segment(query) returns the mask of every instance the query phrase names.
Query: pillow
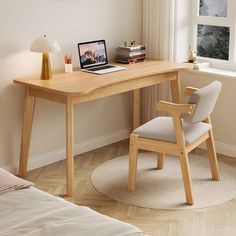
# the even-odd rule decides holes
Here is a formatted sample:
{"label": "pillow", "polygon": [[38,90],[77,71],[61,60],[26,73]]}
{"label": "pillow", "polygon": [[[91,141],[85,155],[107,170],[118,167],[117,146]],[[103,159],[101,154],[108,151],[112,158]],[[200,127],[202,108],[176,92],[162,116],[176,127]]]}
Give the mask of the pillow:
{"label": "pillow", "polygon": [[1,168],[0,169],[0,194],[4,193],[4,192],[17,190],[25,188],[27,188],[33,185],[34,184],[30,182],[23,179],[17,177],[5,170]]}

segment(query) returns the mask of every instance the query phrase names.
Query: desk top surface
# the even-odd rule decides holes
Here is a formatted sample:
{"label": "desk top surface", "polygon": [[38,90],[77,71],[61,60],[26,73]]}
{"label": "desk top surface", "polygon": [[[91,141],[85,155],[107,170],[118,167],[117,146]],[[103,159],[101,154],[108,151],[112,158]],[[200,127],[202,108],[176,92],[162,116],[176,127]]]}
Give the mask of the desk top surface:
{"label": "desk top surface", "polygon": [[38,75],[20,78],[14,80],[14,83],[42,90],[49,91],[66,95],[70,94],[71,95],[87,94],[99,88],[114,84],[121,82],[158,74],[181,71],[182,70],[188,69],[192,66],[186,63],[177,63],[162,61],[149,60],[141,63],[130,64],[126,65],[116,64],[127,68],[127,70],[101,75],[98,75],[77,70],[70,74],[67,74],[61,71],[53,73],[53,79],[49,80],[40,80],[40,76]]}

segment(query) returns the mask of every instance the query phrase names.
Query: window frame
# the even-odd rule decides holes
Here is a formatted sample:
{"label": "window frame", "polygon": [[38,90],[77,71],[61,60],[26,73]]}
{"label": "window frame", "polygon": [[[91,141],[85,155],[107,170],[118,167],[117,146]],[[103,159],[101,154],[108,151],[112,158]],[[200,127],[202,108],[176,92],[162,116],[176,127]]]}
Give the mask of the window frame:
{"label": "window frame", "polygon": [[228,27],[230,28],[229,55],[229,59],[227,60],[217,59],[197,56],[197,59],[201,61],[205,61],[210,63],[212,67],[215,67],[225,69],[232,69],[236,70],[236,12],[234,12],[234,9],[236,9],[236,1],[234,0],[227,0],[227,17],[200,16],[199,13],[199,4],[200,0],[192,0],[192,8],[191,31],[191,38],[190,36],[192,48],[193,51],[197,52],[197,32],[198,26],[199,24],[208,25]]}

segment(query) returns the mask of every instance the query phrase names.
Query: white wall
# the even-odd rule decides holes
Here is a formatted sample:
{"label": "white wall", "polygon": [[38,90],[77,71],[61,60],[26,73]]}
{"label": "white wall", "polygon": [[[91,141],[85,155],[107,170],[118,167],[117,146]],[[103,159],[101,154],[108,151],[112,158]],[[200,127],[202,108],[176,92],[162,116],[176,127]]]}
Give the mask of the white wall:
{"label": "white wall", "polygon": [[[114,58],[114,49],[127,39],[135,39],[142,42],[142,0],[51,0],[43,0],[39,1],[33,0],[11,0],[5,1],[1,0],[0,15],[0,137],[0,166],[8,165],[18,160],[20,147],[20,137],[23,108],[23,88],[12,84],[13,79],[41,72],[40,71],[41,55],[29,51],[31,43],[34,39],[44,34],[51,36],[58,40],[62,47],[62,52],[51,55],[51,62],[54,70],[63,67],[63,54],[73,54],[74,65],[78,67],[77,56],[77,42],[99,39],[106,39],[110,58]],[[82,148],[84,143],[84,151],[89,144],[90,140],[97,146],[103,141],[109,143],[125,136],[130,125],[130,105],[129,94],[110,97],[79,105],[76,110],[75,117],[75,142]],[[65,145],[65,119],[64,106],[46,101],[38,100],[35,113],[30,156],[35,157],[51,157],[55,155],[64,155],[62,149]]]}

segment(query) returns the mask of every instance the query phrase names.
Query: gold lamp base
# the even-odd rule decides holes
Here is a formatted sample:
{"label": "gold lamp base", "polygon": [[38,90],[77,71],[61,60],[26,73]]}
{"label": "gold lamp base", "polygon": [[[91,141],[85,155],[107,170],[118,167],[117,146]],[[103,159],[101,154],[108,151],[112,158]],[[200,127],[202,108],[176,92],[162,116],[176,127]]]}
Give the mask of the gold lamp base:
{"label": "gold lamp base", "polygon": [[43,80],[48,80],[52,79],[52,74],[51,70],[50,61],[49,54],[47,53],[43,53],[42,58],[42,62],[41,75],[40,79]]}

